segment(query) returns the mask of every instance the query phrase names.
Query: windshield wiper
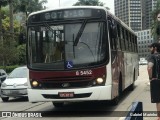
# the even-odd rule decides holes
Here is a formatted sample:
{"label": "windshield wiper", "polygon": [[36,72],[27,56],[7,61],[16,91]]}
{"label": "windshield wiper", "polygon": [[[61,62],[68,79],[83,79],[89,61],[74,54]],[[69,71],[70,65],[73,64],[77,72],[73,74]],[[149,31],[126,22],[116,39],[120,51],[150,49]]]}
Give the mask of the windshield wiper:
{"label": "windshield wiper", "polygon": [[[52,32],[56,31],[54,29],[50,27],[47,23],[43,23],[43,24],[47,29],[48,30],[52,31]],[[60,35],[58,34],[55,35],[59,38],[60,38]],[[58,28],[57,26],[57,31],[60,31]]]}
{"label": "windshield wiper", "polygon": [[76,37],[73,45],[76,46],[77,46],[77,45],[82,34],[86,25],[87,21],[87,19],[85,19],[80,28]]}
{"label": "windshield wiper", "polygon": [[43,23],[43,26],[44,24],[48,31],[49,30],[53,32],[54,30],[46,23]]}

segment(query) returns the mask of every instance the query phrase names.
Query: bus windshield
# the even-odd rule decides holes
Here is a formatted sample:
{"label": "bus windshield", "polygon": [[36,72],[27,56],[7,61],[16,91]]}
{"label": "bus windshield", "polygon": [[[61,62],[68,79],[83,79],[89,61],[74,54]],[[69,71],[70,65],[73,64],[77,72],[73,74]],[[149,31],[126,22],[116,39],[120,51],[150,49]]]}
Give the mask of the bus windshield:
{"label": "bus windshield", "polygon": [[[68,24],[64,24],[54,25],[45,23],[42,25],[32,26],[28,27],[28,57],[29,67],[35,69],[54,70],[76,69],[90,66],[97,65],[104,63],[107,59],[110,59],[106,56],[109,56],[106,49],[108,49],[107,42],[107,37],[105,37],[105,23],[103,22],[86,22],[85,25],[82,21],[82,23]],[[78,40],[75,39],[78,38]],[[83,25],[83,30],[82,28]],[[76,41],[76,46],[75,44]]]}

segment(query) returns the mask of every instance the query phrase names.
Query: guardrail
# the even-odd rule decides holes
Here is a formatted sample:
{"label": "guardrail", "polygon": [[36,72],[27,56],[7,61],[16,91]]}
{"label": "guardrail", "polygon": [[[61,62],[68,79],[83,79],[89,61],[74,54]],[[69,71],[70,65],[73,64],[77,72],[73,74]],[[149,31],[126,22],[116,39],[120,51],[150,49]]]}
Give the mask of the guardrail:
{"label": "guardrail", "polygon": [[143,120],[143,107],[142,102],[133,102],[132,104],[132,108],[131,109],[128,113],[124,120]]}

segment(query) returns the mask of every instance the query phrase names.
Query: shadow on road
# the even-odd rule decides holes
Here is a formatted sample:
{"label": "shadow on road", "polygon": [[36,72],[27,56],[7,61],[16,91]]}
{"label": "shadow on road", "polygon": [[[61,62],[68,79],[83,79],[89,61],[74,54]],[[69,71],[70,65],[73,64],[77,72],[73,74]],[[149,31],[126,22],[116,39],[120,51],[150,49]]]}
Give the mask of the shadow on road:
{"label": "shadow on road", "polygon": [[20,102],[28,102],[28,97],[18,97],[16,98],[11,98],[6,102],[5,103]]}

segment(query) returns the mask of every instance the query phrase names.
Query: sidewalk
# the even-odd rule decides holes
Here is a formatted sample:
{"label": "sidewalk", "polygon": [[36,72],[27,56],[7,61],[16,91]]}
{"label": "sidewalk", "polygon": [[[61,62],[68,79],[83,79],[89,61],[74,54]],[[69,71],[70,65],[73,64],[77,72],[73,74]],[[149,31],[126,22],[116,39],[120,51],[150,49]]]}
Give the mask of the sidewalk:
{"label": "sidewalk", "polygon": [[[139,96],[142,96],[138,98],[137,101],[141,101],[143,105],[143,112],[144,114],[148,114],[149,116],[148,118],[148,116],[144,116],[143,119],[146,120],[157,120],[156,105],[155,103],[151,103],[150,92],[150,84],[149,86],[148,82],[145,83],[146,86],[143,93]],[[151,114],[152,115],[154,116],[152,118]],[[151,115],[149,115],[150,113]]]}
{"label": "sidewalk", "polygon": [[[146,120],[157,120],[156,109],[156,105],[155,103],[151,103],[150,92],[150,86],[149,82],[147,69],[147,65],[142,65],[139,67],[139,71],[140,77],[139,75],[137,82],[136,80],[137,86],[139,82],[142,83],[138,85],[143,85],[144,83],[144,88],[143,92],[141,92],[136,100],[137,101],[138,101],[142,102],[143,106],[143,113],[148,115],[150,116],[146,116],[148,117],[144,116],[143,119]],[[152,114],[150,115],[148,114]],[[152,116],[153,114],[153,118]]]}

